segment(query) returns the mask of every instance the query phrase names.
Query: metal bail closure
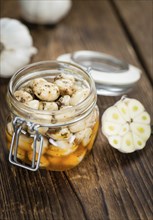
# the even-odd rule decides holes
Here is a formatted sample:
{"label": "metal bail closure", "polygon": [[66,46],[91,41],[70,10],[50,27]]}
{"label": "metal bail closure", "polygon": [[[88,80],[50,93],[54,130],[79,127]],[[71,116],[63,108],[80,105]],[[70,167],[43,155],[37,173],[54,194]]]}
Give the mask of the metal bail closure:
{"label": "metal bail closure", "polygon": [[[34,171],[38,170],[40,162],[41,152],[42,154],[43,141],[43,137],[40,133],[39,135],[38,129],[39,125],[32,123],[20,118],[21,117],[15,117],[15,120],[14,118],[13,122],[14,131],[11,143],[9,155],[9,162],[15,165],[29,170]],[[29,129],[35,134],[31,135],[34,139],[33,150],[32,162],[31,166],[25,165],[24,164],[19,162],[17,158],[18,150],[18,146],[20,134],[22,133],[22,135],[26,135],[27,132],[23,130],[23,125],[27,125],[29,128]],[[36,159],[36,150],[37,144],[39,142],[38,156]]]}

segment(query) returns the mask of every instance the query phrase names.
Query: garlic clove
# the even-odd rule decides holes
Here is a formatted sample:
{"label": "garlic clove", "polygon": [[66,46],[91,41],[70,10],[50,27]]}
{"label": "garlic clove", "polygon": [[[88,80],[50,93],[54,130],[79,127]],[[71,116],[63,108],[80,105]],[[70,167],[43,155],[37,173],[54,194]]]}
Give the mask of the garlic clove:
{"label": "garlic clove", "polygon": [[122,136],[126,134],[126,133],[130,131],[130,128],[129,123],[126,123],[122,125],[121,126],[119,130],[120,137],[121,136]]}
{"label": "garlic clove", "polygon": [[151,133],[151,129],[149,125],[142,124],[134,122],[133,123],[132,122],[130,126],[132,131],[132,132],[139,137],[141,137],[144,141],[148,141],[146,140],[150,137]]}
{"label": "garlic clove", "polygon": [[13,125],[12,122],[9,122],[7,125],[7,130],[10,135],[13,135],[14,131]]}
{"label": "garlic clove", "polygon": [[129,112],[127,108],[127,104],[126,106],[125,102],[122,101],[122,100],[118,102],[117,101],[116,106],[117,108],[124,119],[124,120],[129,122],[130,121],[130,117]]}
{"label": "garlic clove", "polygon": [[122,139],[120,151],[126,153],[131,153],[135,151],[135,148],[133,139],[132,132],[129,132],[125,134]]}
{"label": "garlic clove", "polygon": [[138,136],[133,133],[133,139],[134,145],[137,150],[143,149],[144,148],[146,143],[142,138]]}
{"label": "garlic clove", "polygon": [[19,90],[18,90],[14,92],[14,95],[16,99],[20,102],[25,103],[30,101],[34,99],[33,98],[30,94],[25,91]]}
{"label": "garlic clove", "polygon": [[135,99],[131,99],[128,104],[129,113],[131,118],[133,119],[142,112],[144,111],[144,107],[139,101]]}
{"label": "garlic clove", "polygon": [[121,128],[122,127],[118,124],[111,122],[103,122],[103,130],[102,130],[105,135],[108,136],[114,135],[118,135]]}
{"label": "garlic clove", "polygon": [[59,97],[60,93],[59,89],[55,84],[48,82],[42,82],[40,83],[33,83],[33,89],[34,93],[39,99],[43,101],[43,100],[46,101],[53,101],[57,99]]}
{"label": "garlic clove", "polygon": [[38,110],[39,105],[39,101],[38,100],[34,100],[30,101],[24,104],[33,109],[37,109]]}
{"label": "garlic clove", "polygon": [[[47,151],[48,145],[49,144],[47,138],[43,137],[43,143],[42,150],[42,154],[43,154]],[[40,142],[37,141],[36,144],[36,152],[39,153],[40,147]],[[32,149],[34,149],[34,141],[31,146]]]}
{"label": "garlic clove", "polygon": [[114,106],[110,107],[104,112],[104,113],[102,117],[102,121],[106,121],[104,120],[107,119],[107,121],[112,122],[119,124],[125,124],[126,122],[122,117],[120,113],[116,107]]}
{"label": "garlic clove", "polygon": [[57,106],[56,102],[49,102],[41,101],[39,104],[39,110],[55,111],[58,110],[58,104]]}
{"label": "garlic clove", "polygon": [[145,110],[144,112],[140,113],[140,114],[132,120],[135,122],[141,123],[144,124],[142,123],[146,124],[150,124],[151,121],[150,116]]}
{"label": "garlic clove", "polygon": [[85,120],[81,120],[77,122],[72,125],[69,126],[69,130],[73,133],[77,132],[82,131],[86,128],[86,125]]}
{"label": "garlic clove", "polygon": [[70,105],[74,106],[78,104],[84,100],[86,99],[89,94],[90,90],[88,88],[84,88],[86,89],[82,89],[81,91],[76,91],[72,96],[70,100]]}
{"label": "garlic clove", "polygon": [[117,135],[118,136],[113,135],[115,136],[110,136],[108,139],[109,142],[111,146],[117,149],[120,149],[121,145],[121,140],[122,140],[121,136]]}

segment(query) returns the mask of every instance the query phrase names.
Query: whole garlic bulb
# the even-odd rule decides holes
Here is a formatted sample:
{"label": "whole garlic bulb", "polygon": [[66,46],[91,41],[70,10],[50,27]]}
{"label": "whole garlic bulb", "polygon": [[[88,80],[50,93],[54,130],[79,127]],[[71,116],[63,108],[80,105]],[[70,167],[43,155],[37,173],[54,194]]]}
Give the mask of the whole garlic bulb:
{"label": "whole garlic bulb", "polygon": [[30,59],[31,56],[37,53],[37,49],[36,48],[31,45],[33,45],[33,41],[29,31],[28,28],[19,21],[15,19],[5,18],[1,18],[3,19],[0,19],[0,63],[1,66],[0,73],[1,76],[6,78],[9,77],[14,74],[14,72],[18,70],[20,68],[28,63],[29,63]]}
{"label": "whole garlic bulb", "polygon": [[108,108],[104,113],[102,117],[102,130],[104,134],[107,138],[111,146],[115,148],[124,153],[130,153],[136,151],[134,150],[139,150],[145,147],[146,143],[146,142],[150,136],[151,133],[150,118],[149,114],[146,112],[144,106],[137,100],[123,97],[120,101],[118,101],[115,105]]}
{"label": "whole garlic bulb", "polygon": [[72,4],[71,0],[49,0],[45,1],[35,0],[26,1],[20,0],[21,9],[23,18],[29,22],[30,22],[38,24],[54,24],[58,22],[60,20],[68,13],[70,9]]}

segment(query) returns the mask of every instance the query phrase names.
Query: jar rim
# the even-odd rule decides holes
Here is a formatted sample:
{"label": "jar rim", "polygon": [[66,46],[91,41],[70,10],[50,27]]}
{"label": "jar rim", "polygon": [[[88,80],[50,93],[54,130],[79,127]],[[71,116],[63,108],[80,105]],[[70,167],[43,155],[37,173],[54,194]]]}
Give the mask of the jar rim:
{"label": "jar rim", "polygon": [[[46,61],[42,61],[33,63],[25,66],[20,69],[14,74],[10,80],[8,88],[8,92],[7,97],[9,99],[8,103],[10,108],[13,114],[13,111],[11,107],[15,106],[11,104],[14,104],[18,106],[18,108],[19,108],[26,113],[30,113],[48,116],[53,115],[58,115],[63,114],[68,111],[74,110],[75,111],[79,109],[82,109],[84,105],[87,107],[91,106],[89,105],[93,106],[92,109],[96,105],[97,97],[95,85],[94,81],[89,73],[79,66],[71,63],[69,62],[53,60],[48,60]],[[22,73],[22,72],[31,68],[36,67],[40,65],[44,65],[47,64],[54,64],[63,65],[63,68],[65,64],[67,68],[69,67],[73,67],[82,72],[88,77],[89,81],[90,91],[87,97],[82,101],[76,105],[65,109],[55,110],[54,111],[40,110],[34,109],[27,106],[16,99],[13,93],[13,83],[17,78],[18,76],[20,80],[20,77],[22,77]],[[93,93],[95,98],[94,103],[91,103],[90,98]],[[57,127],[57,124],[50,124],[54,126],[56,125]],[[65,123],[61,123],[64,124],[65,126]]]}

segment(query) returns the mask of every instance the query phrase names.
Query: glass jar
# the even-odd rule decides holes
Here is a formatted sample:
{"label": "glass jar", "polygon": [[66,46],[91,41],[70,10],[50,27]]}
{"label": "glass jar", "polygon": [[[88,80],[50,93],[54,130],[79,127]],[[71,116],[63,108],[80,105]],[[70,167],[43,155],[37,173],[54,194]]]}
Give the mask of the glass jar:
{"label": "glass jar", "polygon": [[[10,114],[6,128],[6,134],[8,146],[10,150],[9,156],[9,160],[12,164],[34,171],[39,167],[54,171],[65,171],[78,165],[92,148],[98,130],[99,122],[99,111],[96,104],[97,98],[95,85],[93,80],[88,73],[79,67],[66,62],[50,61],[44,61],[29,65],[21,69],[11,78],[7,94],[7,100],[10,110]],[[56,111],[49,111],[37,110],[29,107],[20,102],[15,98],[14,93],[17,90],[24,84],[31,80],[41,77],[49,81],[52,81],[54,77],[62,73],[73,76],[86,84],[90,90],[89,94],[85,99],[74,106]]]}

